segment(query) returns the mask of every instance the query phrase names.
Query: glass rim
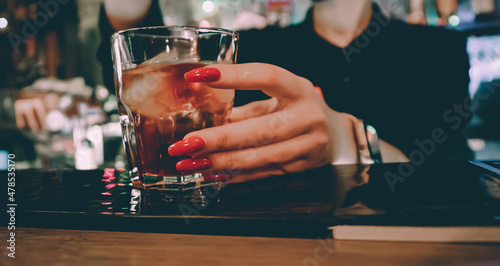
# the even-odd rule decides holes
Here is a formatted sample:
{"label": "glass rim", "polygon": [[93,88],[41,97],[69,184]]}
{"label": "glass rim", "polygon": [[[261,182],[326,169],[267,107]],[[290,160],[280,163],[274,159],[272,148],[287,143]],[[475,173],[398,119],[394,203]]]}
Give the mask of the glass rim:
{"label": "glass rim", "polygon": [[[117,36],[124,35],[128,33],[145,30],[165,29],[186,30],[190,30],[192,31],[197,30],[201,30],[206,31],[210,33],[223,33],[238,38],[239,36],[237,31],[230,30],[222,28],[208,27],[189,26],[181,25],[175,25],[171,26],[158,26],[140,27],[132,28],[118,31],[112,34],[110,37],[112,39],[116,38]],[[156,34],[144,33],[145,36],[154,36]],[[161,34],[156,36],[162,36]]]}

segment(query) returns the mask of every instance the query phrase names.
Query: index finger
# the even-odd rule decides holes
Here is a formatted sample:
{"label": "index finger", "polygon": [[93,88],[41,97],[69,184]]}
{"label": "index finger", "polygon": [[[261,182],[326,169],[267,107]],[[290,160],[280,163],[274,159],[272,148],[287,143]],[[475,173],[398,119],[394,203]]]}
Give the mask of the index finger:
{"label": "index finger", "polygon": [[186,81],[191,82],[204,82],[211,87],[218,88],[236,89],[243,90],[261,90],[269,96],[284,99],[294,99],[299,98],[312,92],[314,88],[311,82],[304,78],[297,76],[290,72],[282,68],[273,65],[260,63],[249,63],[247,64],[232,65],[224,64],[217,64],[192,70],[185,74]]}

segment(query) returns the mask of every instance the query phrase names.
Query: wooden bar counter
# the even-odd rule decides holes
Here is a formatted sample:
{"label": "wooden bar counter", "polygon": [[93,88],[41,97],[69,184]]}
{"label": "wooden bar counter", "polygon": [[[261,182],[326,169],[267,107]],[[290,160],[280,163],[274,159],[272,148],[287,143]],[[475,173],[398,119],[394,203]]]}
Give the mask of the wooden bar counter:
{"label": "wooden bar counter", "polygon": [[[16,259],[8,257],[4,247],[0,260],[2,265],[500,265],[500,245],[407,243],[358,241],[344,241],[328,239],[310,239],[191,235],[75,230],[16,228]],[[2,239],[6,239],[7,229],[1,228],[0,233]]]}

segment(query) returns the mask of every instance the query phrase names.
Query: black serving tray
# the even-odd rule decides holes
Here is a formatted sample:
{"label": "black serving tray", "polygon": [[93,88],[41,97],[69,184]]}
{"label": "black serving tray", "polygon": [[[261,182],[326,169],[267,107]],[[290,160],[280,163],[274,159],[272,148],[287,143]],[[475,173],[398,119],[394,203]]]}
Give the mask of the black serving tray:
{"label": "black serving tray", "polygon": [[427,162],[423,165],[401,164],[351,165],[326,166],[310,171],[282,176],[277,176],[250,182],[234,184],[223,184],[216,188],[209,186],[197,191],[186,192],[178,202],[165,201],[166,196],[158,192],[147,193],[133,187],[126,172],[113,169],[104,169],[84,171],[75,169],[19,170],[15,172],[15,201],[10,201],[7,192],[7,171],[0,171],[5,181],[0,183],[0,191],[5,191],[5,198],[0,218],[7,224],[10,217],[7,212],[13,205],[16,213],[16,226],[49,228],[174,233],[317,238],[330,236],[327,226],[342,224],[423,225],[486,225],[500,226],[500,177],[493,171],[466,161],[445,161],[441,162]]}

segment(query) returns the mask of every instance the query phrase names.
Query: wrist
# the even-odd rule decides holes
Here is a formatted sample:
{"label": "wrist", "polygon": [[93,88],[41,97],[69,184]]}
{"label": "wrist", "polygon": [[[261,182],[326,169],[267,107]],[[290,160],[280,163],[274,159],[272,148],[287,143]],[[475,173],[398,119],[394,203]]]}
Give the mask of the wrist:
{"label": "wrist", "polygon": [[371,157],[364,124],[363,121],[347,113],[341,113],[333,111],[335,124],[334,144],[332,157],[333,159],[332,164],[371,164],[375,162]]}

